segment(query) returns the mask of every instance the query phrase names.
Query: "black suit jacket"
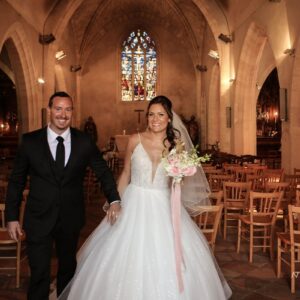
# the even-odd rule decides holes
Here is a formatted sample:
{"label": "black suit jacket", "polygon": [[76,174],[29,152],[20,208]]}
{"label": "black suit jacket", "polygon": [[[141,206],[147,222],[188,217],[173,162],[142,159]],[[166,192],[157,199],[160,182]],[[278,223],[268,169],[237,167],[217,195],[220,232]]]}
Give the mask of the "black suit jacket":
{"label": "black suit jacket", "polygon": [[84,133],[71,127],[71,150],[70,157],[64,169],[64,174],[62,179],[57,178],[55,170],[55,163],[50,151],[49,145],[47,139],[47,128],[43,128],[23,135],[22,141],[16,158],[14,167],[9,182],[6,200],[6,220],[11,221],[18,220],[19,205],[22,199],[22,193],[25,186],[28,175],[30,180],[30,188],[25,210],[24,223],[24,228],[28,237],[41,237],[49,233],[53,229],[59,217],[63,228],[67,232],[78,232],[84,224],[85,214],[83,182],[87,165],[91,167],[100,181],[102,185],[104,193],[109,202],[120,199],[113,176],[101,154],[94,142]]}

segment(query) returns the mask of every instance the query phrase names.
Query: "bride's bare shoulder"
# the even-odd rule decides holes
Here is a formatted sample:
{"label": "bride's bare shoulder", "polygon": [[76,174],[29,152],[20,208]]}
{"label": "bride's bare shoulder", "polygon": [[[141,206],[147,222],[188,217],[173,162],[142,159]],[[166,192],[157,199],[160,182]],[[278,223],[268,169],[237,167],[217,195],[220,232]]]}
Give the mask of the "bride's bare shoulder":
{"label": "bride's bare shoulder", "polygon": [[137,134],[133,134],[129,136],[128,145],[128,147],[132,152],[133,150],[137,145],[140,141],[139,135]]}

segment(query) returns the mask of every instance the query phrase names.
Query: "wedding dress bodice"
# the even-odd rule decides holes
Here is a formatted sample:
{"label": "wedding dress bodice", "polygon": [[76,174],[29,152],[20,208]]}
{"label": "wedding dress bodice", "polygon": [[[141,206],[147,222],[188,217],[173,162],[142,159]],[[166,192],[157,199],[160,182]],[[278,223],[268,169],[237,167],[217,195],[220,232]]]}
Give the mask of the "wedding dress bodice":
{"label": "wedding dress bodice", "polygon": [[140,141],[133,152],[131,159],[131,183],[138,186],[146,188],[157,189],[164,189],[169,187],[169,179],[161,163],[159,163],[155,170],[152,162],[148,154]]}

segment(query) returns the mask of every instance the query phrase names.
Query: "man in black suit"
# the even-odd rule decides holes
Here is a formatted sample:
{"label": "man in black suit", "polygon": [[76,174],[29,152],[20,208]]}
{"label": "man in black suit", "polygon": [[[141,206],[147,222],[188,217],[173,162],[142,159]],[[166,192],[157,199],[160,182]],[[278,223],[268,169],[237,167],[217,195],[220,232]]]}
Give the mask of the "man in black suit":
{"label": "man in black suit", "polygon": [[22,140],[8,186],[6,205],[6,219],[8,223],[8,230],[12,238],[17,240],[21,234],[20,225],[18,221],[19,208],[22,198],[22,193],[29,175],[30,189],[26,205],[24,220],[24,229],[26,233],[28,257],[31,271],[31,276],[27,299],[34,300],[41,300],[48,299],[50,280],[50,270],[51,254],[54,240],[58,260],[57,289],[58,296],[73,276],[76,268],[76,258],[77,244],[80,230],[84,224],[84,202],[83,181],[87,165],[91,167],[101,182],[104,193],[110,204],[107,215],[108,221],[113,225],[120,212],[120,197],[117,191],[115,182],[112,174],[96,145],[85,133],[70,127],[73,110],[73,103],[71,97],[66,92],[58,92],[50,97],[48,108],[50,122],[47,127],[23,135]]}

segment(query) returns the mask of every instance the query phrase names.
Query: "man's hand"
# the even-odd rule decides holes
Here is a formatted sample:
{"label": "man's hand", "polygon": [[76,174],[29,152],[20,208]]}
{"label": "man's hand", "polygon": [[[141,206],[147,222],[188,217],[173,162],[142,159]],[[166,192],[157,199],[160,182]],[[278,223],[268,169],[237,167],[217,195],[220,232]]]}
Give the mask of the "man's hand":
{"label": "man's hand", "polygon": [[107,217],[108,223],[109,221],[112,226],[116,221],[119,216],[120,216],[121,210],[121,206],[120,202],[115,202],[110,205],[108,210],[107,211]]}
{"label": "man's hand", "polygon": [[7,223],[7,227],[9,235],[13,240],[17,241],[19,240],[19,236],[22,236],[23,234],[21,230],[21,229],[20,225],[18,221],[12,221]]}

